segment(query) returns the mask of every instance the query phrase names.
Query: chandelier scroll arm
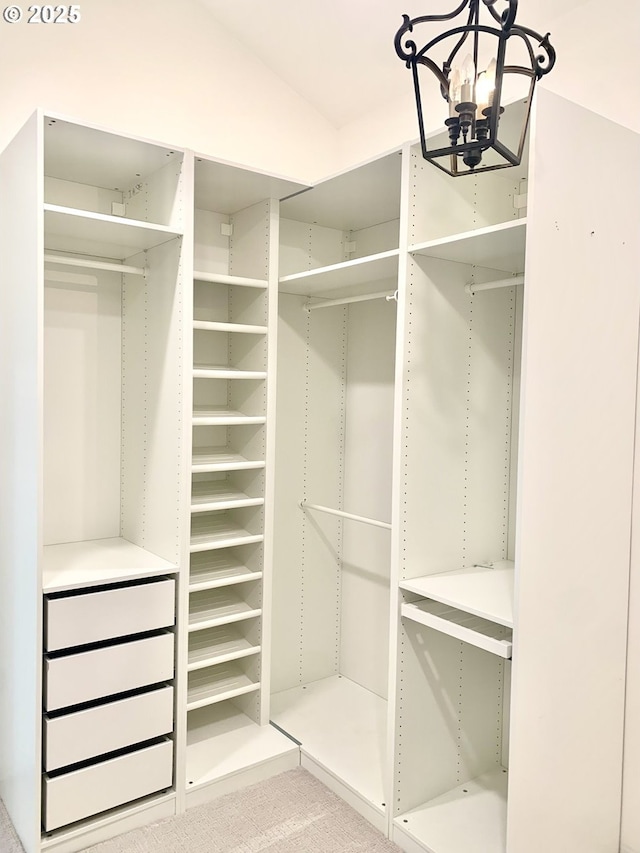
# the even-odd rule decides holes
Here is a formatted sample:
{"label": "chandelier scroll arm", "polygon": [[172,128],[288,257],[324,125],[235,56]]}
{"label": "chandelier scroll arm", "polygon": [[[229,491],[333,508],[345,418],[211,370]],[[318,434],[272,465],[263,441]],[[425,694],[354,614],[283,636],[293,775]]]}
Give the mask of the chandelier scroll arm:
{"label": "chandelier scroll arm", "polygon": [[[556,52],[549,40],[550,32],[543,36],[531,29],[517,24],[511,31],[511,35],[518,35],[524,40],[528,47],[532,61],[532,69],[538,79],[550,72],[555,65],[556,57]],[[536,55],[531,45],[530,39],[536,40],[539,46],[545,52],[540,54]]]}
{"label": "chandelier scroll arm", "polygon": [[495,4],[499,0],[482,0],[491,15],[501,26],[506,31],[510,30],[514,23],[517,14],[518,0],[503,0],[508,3],[509,7],[501,14],[494,9]]}
{"label": "chandelier scroll arm", "polygon": [[403,15],[403,24],[397,32],[394,39],[394,43],[397,55],[406,62],[408,67],[411,59],[415,54],[417,50],[416,44],[411,40],[407,41],[403,47],[402,41],[403,37],[409,32],[413,32],[414,25],[424,23],[443,21],[450,20],[456,17],[469,5],[473,6],[473,0],[462,0],[458,7],[450,13],[438,15],[430,15],[420,16],[412,19],[406,14]]}

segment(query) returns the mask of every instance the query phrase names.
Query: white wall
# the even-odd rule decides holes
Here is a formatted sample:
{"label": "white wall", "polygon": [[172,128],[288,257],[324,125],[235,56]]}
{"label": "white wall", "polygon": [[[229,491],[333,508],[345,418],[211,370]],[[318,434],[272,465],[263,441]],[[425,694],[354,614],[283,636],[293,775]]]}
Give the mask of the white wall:
{"label": "white wall", "polygon": [[[550,5],[544,8],[548,17],[528,19],[526,2],[520,3],[518,22],[544,33],[551,31],[551,41],[558,54],[556,65],[540,85],[618,123],[640,132],[640,111],[636,108],[639,101],[637,85],[640,78],[640,3],[636,0],[618,0],[611,8],[603,6],[601,0],[586,0],[579,4],[570,0],[571,11],[553,15]],[[345,125],[340,132],[339,169],[346,168],[419,136],[411,74],[398,59],[398,73],[406,75],[406,95],[381,105],[362,118]],[[558,141],[566,146],[571,143],[571,128],[558,128]],[[424,104],[424,113],[428,117],[428,105]],[[560,5],[566,10],[567,2]]]}
{"label": "white wall", "polygon": [[1,151],[37,106],[126,133],[143,136],[306,181],[335,170],[337,131],[300,96],[217,25],[212,15],[194,0],[82,0],[82,19],[78,24],[53,25],[0,22],[0,147]]}

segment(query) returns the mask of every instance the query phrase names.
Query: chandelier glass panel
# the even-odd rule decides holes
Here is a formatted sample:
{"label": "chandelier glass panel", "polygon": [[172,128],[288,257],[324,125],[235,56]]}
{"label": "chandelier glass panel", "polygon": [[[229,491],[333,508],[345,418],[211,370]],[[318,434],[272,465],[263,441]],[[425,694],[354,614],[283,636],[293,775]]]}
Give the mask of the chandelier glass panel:
{"label": "chandelier glass panel", "polygon": [[[398,55],[412,71],[423,157],[448,173],[455,176],[519,165],[522,159],[535,86],[538,80],[552,69],[556,56],[548,37],[516,23],[518,0],[462,0],[452,12],[426,15],[411,19],[406,15],[395,37],[395,48]],[[414,26],[431,24],[430,39],[420,48],[414,39]]]}

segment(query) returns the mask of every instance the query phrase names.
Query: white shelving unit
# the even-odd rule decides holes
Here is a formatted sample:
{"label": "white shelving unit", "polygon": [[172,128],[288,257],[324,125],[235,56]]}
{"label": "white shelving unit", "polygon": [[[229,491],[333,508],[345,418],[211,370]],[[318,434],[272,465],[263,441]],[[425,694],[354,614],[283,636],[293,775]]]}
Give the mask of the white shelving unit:
{"label": "white shelving unit", "polygon": [[[427,164],[413,144],[321,182],[314,189],[210,158],[37,112],[0,157],[0,383],[4,390],[0,435],[0,509],[0,792],[27,853],[72,853],[302,763],[408,853],[593,853],[633,845],[637,685],[626,638],[637,635],[629,574],[637,397],[639,212],[629,188],[638,179],[638,136],[541,89],[536,97],[529,152],[520,168],[452,179]],[[557,152],[558,126],[599,145],[574,145],[570,165]],[[624,181],[610,152],[626,151]],[[621,827],[623,759],[627,806]],[[513,207],[527,187],[528,211]]]}
{"label": "white shelving unit", "polygon": [[[251,781],[263,774],[295,766],[298,757],[289,740],[268,727],[271,540],[273,393],[275,371],[273,294],[277,267],[277,199],[301,188],[297,185],[198,156],[195,173],[195,242],[193,306],[193,368],[191,525],[186,708],[186,752],[187,805],[196,804],[229,788],[228,774]],[[226,742],[236,745],[239,732],[258,747],[229,769]]]}

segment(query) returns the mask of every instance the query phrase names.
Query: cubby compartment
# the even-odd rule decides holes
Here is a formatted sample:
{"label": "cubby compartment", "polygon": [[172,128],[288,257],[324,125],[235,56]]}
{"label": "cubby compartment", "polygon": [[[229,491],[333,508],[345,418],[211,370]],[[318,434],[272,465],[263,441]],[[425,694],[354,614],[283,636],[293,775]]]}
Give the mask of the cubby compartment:
{"label": "cubby compartment", "polygon": [[264,558],[262,537],[255,537],[259,540],[251,544],[222,547],[208,551],[195,552],[191,554],[189,588],[191,592],[230,586],[250,580],[260,580],[262,576],[262,569]]}
{"label": "cubby compartment", "polygon": [[189,672],[188,687],[187,710],[189,711],[259,690],[260,686],[258,661],[254,657],[250,657],[230,662],[217,664]]}
{"label": "cubby compartment", "polygon": [[141,139],[136,139],[77,124],[57,117],[44,116],[45,155],[44,160],[45,185],[44,190],[45,210],[55,211],[60,208],[87,212],[87,221],[110,223],[151,223],[180,230],[184,227],[183,152]]}
{"label": "cubby compartment", "polygon": [[396,280],[398,272],[401,152],[394,152],[348,172],[323,181],[311,190],[284,201],[281,206],[280,237],[280,289],[288,293],[325,296],[370,291],[372,282]]}
{"label": "cubby compartment", "polygon": [[190,594],[189,632],[200,631],[204,629],[246,620],[260,615],[262,602],[262,598],[259,579],[251,579],[244,582],[239,582],[232,586],[201,590],[196,590]]}
{"label": "cubby compartment", "polygon": [[199,426],[194,430],[192,468],[193,473],[211,473],[241,470],[253,470],[265,467],[266,450],[264,428],[258,424],[243,422],[229,426],[216,425]]}

